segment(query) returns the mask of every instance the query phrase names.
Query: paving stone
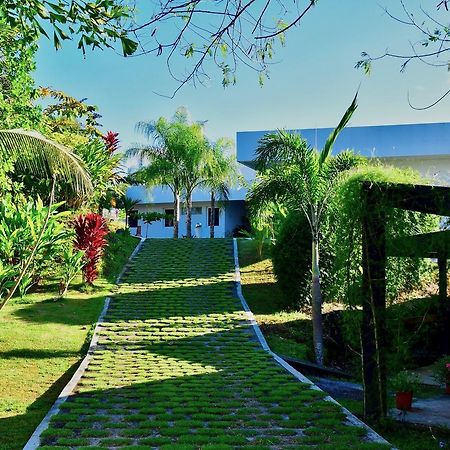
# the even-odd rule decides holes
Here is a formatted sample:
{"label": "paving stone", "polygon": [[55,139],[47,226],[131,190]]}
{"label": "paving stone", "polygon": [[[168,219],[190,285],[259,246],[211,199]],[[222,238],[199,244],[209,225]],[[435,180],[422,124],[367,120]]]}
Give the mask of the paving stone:
{"label": "paving stone", "polygon": [[78,384],[74,393],[63,405],[61,411],[52,419],[50,428],[41,436],[44,448],[124,448],[174,450],[201,449],[274,449],[289,448],[378,449],[386,446],[367,441],[365,429],[349,425],[339,406],[324,400],[324,394],[299,381],[275,362],[257,341],[240,303],[234,293],[232,240],[180,240],[147,240],[113,297],[99,335],[99,345],[87,370]]}

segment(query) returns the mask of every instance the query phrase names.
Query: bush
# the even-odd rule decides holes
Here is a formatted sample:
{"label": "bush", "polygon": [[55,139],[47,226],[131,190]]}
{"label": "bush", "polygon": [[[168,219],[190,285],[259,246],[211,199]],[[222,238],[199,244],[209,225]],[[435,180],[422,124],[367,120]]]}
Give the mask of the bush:
{"label": "bush", "polygon": [[[272,254],[273,267],[276,278],[285,300],[285,306],[288,308],[303,309],[309,306],[311,302],[311,253],[312,241],[310,227],[306,216],[301,212],[291,212],[281,225]],[[328,296],[329,289],[331,282],[331,270],[333,255],[329,237],[330,227],[325,218],[323,224],[320,245],[320,260],[322,280],[322,294],[325,300]]]}
{"label": "bush", "polygon": [[76,234],[74,243],[75,249],[84,251],[86,262],[82,269],[84,281],[88,284],[92,284],[98,276],[97,265],[100,260],[102,251],[107,243],[105,237],[108,232],[106,221],[100,214],[90,213],[86,215],[81,215],[74,219],[72,222]]}
{"label": "bush", "polygon": [[[10,194],[6,194],[2,199],[0,206],[0,298],[6,294],[23,268],[33,248],[44,225],[49,206],[45,206],[40,198],[36,200],[27,200],[19,194],[13,198]],[[60,203],[53,205],[47,226],[41,238],[33,259],[18,288],[21,297],[25,295],[29,288],[39,281],[45,272],[50,269],[54,270],[54,260],[61,251],[62,246],[69,240],[70,235],[63,225],[62,218],[68,214],[57,212]]]}

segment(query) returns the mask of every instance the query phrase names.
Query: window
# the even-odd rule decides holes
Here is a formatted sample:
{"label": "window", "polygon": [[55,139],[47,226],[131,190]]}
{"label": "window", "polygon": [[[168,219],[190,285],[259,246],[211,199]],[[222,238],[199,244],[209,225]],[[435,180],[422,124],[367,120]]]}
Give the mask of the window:
{"label": "window", "polygon": [[[191,210],[191,215],[202,215],[202,207],[192,207]],[[186,215],[187,212],[185,207],[183,207],[182,210],[182,215]]]}
{"label": "window", "polygon": [[164,226],[167,227],[173,227],[174,225],[174,221],[173,216],[174,218],[174,209],[165,209],[164,212],[167,216],[171,216],[165,218]]}
{"label": "window", "polygon": [[[214,226],[219,226],[219,222],[220,210],[219,208],[215,208],[214,217]],[[208,208],[208,226],[211,226],[211,208]]]}
{"label": "window", "polygon": [[132,210],[129,212],[128,219],[128,225],[130,228],[134,228],[138,226],[138,211],[134,210]]}

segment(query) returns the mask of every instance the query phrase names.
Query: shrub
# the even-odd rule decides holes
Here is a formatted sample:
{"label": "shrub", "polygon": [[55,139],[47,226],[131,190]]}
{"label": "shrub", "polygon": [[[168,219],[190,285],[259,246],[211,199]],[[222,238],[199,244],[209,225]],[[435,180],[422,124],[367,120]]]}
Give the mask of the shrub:
{"label": "shrub", "polygon": [[106,221],[100,214],[90,213],[86,215],[80,215],[72,221],[75,231],[75,249],[84,251],[86,263],[83,267],[83,275],[84,281],[88,284],[92,284],[98,276],[97,264],[100,260],[103,249],[107,243],[105,237],[108,232]]}
{"label": "shrub", "polygon": [[[275,274],[279,286],[282,291],[286,307],[290,308],[303,309],[311,304],[311,254],[312,238],[309,224],[305,215],[301,212],[291,212],[281,225],[272,254],[272,260]],[[322,296],[327,299],[330,283],[330,271],[333,254],[329,239],[330,227],[325,219],[322,228],[321,253]]]}
{"label": "shrub", "polygon": [[[44,205],[41,199],[33,200],[26,200],[20,195],[15,195],[14,200],[10,194],[5,194],[0,205],[0,298],[4,296],[11,287],[13,282],[22,270],[44,225],[48,211],[48,207]],[[69,238],[69,234],[61,220],[68,214],[56,211],[61,203],[53,205],[47,226],[43,234],[33,259],[18,287],[21,296],[25,295],[29,288],[38,281],[49,268],[54,268],[53,261]]]}

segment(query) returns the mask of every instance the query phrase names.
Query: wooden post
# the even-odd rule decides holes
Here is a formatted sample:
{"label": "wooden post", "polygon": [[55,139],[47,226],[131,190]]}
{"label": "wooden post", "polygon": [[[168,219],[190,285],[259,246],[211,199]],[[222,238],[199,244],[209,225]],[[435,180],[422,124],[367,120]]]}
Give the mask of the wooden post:
{"label": "wooden post", "polygon": [[450,321],[450,306],[448,300],[447,266],[447,255],[442,252],[438,254],[439,282],[439,315],[440,337],[440,341],[442,346],[441,351],[444,355],[448,354],[450,350],[450,335],[449,331]]}
{"label": "wooden post", "polygon": [[362,292],[363,314],[361,329],[361,337],[364,395],[364,417],[371,421],[378,421],[386,415],[387,411],[386,368],[385,359],[386,337],[385,319],[386,305],[386,254],[385,221],[384,206],[376,186],[363,185],[362,196],[364,211],[362,219],[362,244],[363,288]]}

